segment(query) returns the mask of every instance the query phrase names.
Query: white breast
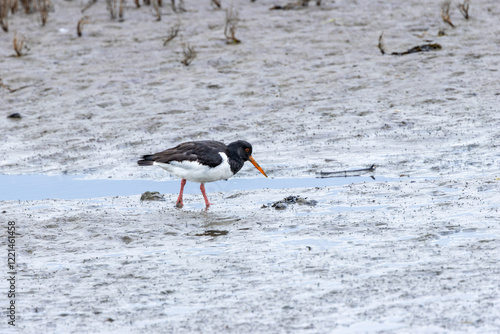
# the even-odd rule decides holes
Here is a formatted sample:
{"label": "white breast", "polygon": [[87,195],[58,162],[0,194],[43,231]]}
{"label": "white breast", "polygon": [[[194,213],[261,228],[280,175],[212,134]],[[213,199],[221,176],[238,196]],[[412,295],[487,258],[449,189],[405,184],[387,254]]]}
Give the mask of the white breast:
{"label": "white breast", "polygon": [[233,176],[230,166],[228,162],[228,158],[225,153],[219,152],[223,160],[221,164],[215,167],[211,167],[203,165],[195,161],[182,161],[184,162],[173,161],[169,163],[154,162],[154,164],[166,170],[175,176],[194,182],[204,183],[218,181],[218,180],[227,179]]}

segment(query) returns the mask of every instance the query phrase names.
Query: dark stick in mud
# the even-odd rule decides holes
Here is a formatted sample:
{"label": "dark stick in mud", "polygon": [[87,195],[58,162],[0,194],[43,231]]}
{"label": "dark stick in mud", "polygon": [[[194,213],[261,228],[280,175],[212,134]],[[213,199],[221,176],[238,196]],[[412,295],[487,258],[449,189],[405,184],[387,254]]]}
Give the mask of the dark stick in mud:
{"label": "dark stick in mud", "polygon": [[406,51],[402,52],[392,52],[391,55],[402,56],[400,55],[405,55],[413,53],[422,52],[432,51],[435,50],[439,50],[442,48],[440,44],[434,43],[432,44],[427,44],[416,46]]}
{"label": "dark stick in mud", "polygon": [[377,165],[373,164],[371,166],[367,168],[348,170],[339,171],[331,172],[325,172],[321,171],[319,174],[318,178],[322,178],[341,177],[346,177],[359,176],[364,173],[372,173],[376,170],[376,166]]}

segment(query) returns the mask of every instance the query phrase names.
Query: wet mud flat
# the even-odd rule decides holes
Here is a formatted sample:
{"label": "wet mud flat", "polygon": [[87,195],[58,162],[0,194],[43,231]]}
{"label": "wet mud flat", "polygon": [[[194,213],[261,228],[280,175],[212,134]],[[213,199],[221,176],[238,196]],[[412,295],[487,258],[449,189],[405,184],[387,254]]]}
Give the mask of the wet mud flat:
{"label": "wet mud flat", "polygon": [[[421,333],[497,332],[500,326],[499,205],[499,74],[500,8],[495,0],[473,1],[468,21],[452,8],[453,29],[441,20],[440,4],[430,0],[392,3],[371,1],[328,1],[297,10],[269,11],[276,1],[234,1],[240,17],[237,45],[228,45],[224,36],[225,11],[214,9],[208,1],[197,6],[185,0],[187,12],[174,14],[164,6],[162,20],[157,22],[149,7],[125,8],[125,21],[111,20],[103,2],[98,2],[84,13],[90,17],[79,39],[75,29],[86,1],[57,1],[43,30],[28,14],[9,16],[9,33],[0,33],[0,174],[87,175],[90,179],[145,180],[174,180],[160,170],[138,168],[137,157],[189,140],[214,139],[228,143],[238,138],[250,141],[259,164],[273,178],[313,177],[319,173],[377,165],[377,173],[394,180],[293,188],[226,189],[218,182],[207,195],[216,204],[205,213],[201,195],[188,192],[183,210],[172,208],[177,194],[147,187],[133,195],[95,197],[90,199],[1,200],[0,221],[16,221],[18,268],[18,332],[222,333],[285,332],[314,333],[404,332]],[[182,64],[182,44],[187,42],[197,50],[197,56],[188,67]],[[165,192],[165,201],[140,202],[140,194],[147,190]],[[12,46],[14,31],[25,38],[25,54],[17,58]],[[300,197],[316,204],[289,203],[279,211],[271,204]],[[180,21],[179,37],[163,45],[170,29]],[[438,44],[442,48],[405,54],[416,46]],[[255,170],[247,165],[236,177],[255,178]],[[382,32],[387,53],[382,55],[377,45]]]}
{"label": "wet mud flat", "polygon": [[[498,285],[500,233],[498,222],[498,184],[481,179],[423,179],[392,182],[363,182],[340,186],[219,192],[209,194],[214,205],[205,213],[201,194],[186,194],[184,209],[174,209],[175,194],[165,194],[165,201],[141,201],[140,196],[110,197],[87,200],[4,201],[2,219],[13,219],[18,222],[19,276],[19,325],[23,332],[34,333],[43,327],[50,332],[73,330],[88,332],[130,331],[135,333],[204,332],[347,332],[495,332],[500,324]],[[316,201],[315,205],[289,204],[283,211],[267,206],[269,202],[282,200],[285,193]]]}

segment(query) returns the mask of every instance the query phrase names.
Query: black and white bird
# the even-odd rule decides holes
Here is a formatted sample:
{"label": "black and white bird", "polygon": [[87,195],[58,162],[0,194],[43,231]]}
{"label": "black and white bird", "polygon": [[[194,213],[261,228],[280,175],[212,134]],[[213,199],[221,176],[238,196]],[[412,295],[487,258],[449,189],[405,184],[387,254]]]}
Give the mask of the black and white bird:
{"label": "black and white bird", "polygon": [[263,175],[268,177],[252,156],[252,147],[250,143],[240,140],[231,143],[227,146],[221,142],[208,140],[206,141],[195,141],[182,143],[175,147],[150,155],[145,155],[137,162],[139,166],[149,166],[156,165],[166,170],[172,174],[182,179],[180,192],[175,206],[179,208],[183,207],[183,190],[187,180],[200,183],[200,189],[203,195],[207,209],[211,204],[208,200],[205,190],[204,184],[206,183],[230,178],[238,172],[243,166],[246,161],[250,161]]}

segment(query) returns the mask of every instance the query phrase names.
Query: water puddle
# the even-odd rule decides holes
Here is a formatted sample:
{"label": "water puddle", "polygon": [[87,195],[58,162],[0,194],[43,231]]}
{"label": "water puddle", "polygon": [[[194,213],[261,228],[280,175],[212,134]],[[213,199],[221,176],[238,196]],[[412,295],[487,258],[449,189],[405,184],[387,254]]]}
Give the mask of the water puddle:
{"label": "water puddle", "polygon": [[[81,199],[114,196],[123,196],[138,195],[148,191],[158,191],[163,194],[167,193],[174,194],[178,193],[180,186],[180,180],[153,181],[149,180],[124,180],[102,179],[87,179],[83,176],[60,175],[56,176],[38,175],[0,175],[0,200],[31,200],[54,199]],[[236,178],[206,184],[207,192],[225,192],[238,190],[275,189],[321,187],[332,186],[342,186],[353,183],[376,182],[398,182],[399,178],[376,177],[376,179],[367,176],[366,177],[322,178],[307,177],[303,178],[277,178],[273,179],[259,178],[252,179]],[[188,182],[185,188],[185,193],[192,194],[199,194],[199,184]]]}

